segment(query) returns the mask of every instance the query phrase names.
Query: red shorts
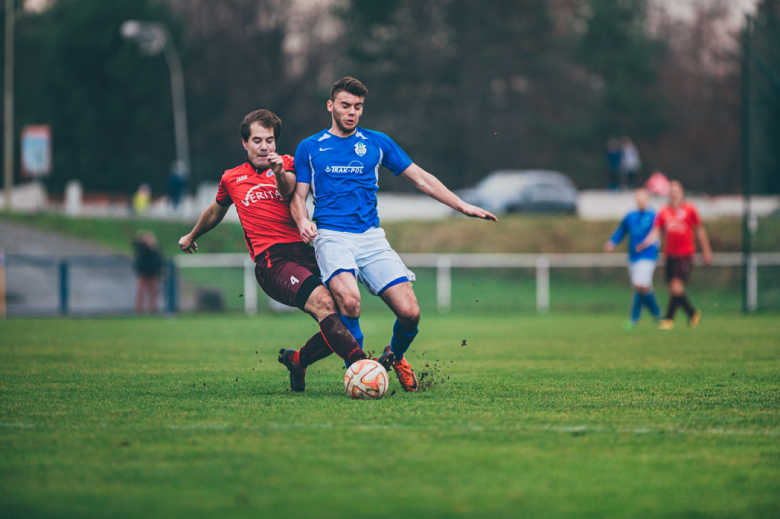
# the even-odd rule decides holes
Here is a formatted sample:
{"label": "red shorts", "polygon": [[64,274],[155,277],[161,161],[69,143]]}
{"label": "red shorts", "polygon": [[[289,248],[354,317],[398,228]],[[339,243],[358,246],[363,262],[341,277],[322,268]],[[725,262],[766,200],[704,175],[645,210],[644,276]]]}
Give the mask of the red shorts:
{"label": "red shorts", "polygon": [[683,283],[688,283],[690,276],[693,258],[690,256],[667,256],[666,259],[665,274],[666,282],[669,283],[672,279],[676,278],[680,279]]}
{"label": "red shorts", "polygon": [[260,286],[267,295],[273,299],[288,306],[294,306],[303,310],[310,295],[318,286],[322,285],[320,274],[313,247],[301,242],[295,243],[275,244],[256,256],[255,276]]}

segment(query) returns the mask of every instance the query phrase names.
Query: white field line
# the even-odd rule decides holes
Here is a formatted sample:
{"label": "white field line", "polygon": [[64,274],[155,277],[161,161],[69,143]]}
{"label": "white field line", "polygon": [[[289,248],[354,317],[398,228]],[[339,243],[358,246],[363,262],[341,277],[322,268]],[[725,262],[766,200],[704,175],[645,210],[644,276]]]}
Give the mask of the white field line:
{"label": "white field line", "polygon": [[0,422],[0,427],[17,428],[26,429],[33,428],[36,424],[20,423],[8,423]]}
{"label": "white field line", "polygon": [[611,428],[596,426],[581,425],[573,426],[527,426],[521,425],[505,427],[496,426],[488,427],[473,425],[446,427],[430,426],[380,425],[336,425],[329,423],[299,423],[287,424],[269,423],[268,426],[273,429],[349,429],[365,431],[382,430],[413,430],[439,432],[477,432],[546,431],[558,433],[572,433],[583,432],[644,435],[649,434],[712,435],[733,436],[780,436],[780,430],[723,429],[721,428],[699,429],[633,427],[627,428]]}

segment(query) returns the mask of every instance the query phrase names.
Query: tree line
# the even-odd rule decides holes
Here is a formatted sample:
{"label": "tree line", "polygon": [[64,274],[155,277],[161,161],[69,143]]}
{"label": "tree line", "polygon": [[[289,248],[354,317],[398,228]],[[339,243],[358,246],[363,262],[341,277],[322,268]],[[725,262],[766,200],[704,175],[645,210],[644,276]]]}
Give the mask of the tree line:
{"label": "tree line", "polygon": [[[610,136],[631,136],[642,155],[644,179],[656,169],[681,180],[691,189],[713,194],[740,191],[739,34],[723,32],[727,3],[699,4],[694,21],[678,22],[640,0],[521,0],[485,3],[475,0],[350,0],[340,3],[273,0],[58,0],[41,13],[25,13],[19,0],[16,34],[16,124],[51,124],[53,131],[53,174],[45,181],[50,192],[61,192],[69,179],[80,179],[87,190],[127,195],[146,181],[161,195],[175,152],[169,75],[163,57],[142,57],[133,43],[122,39],[118,27],[127,19],[163,21],[170,27],[184,66],[192,163],[189,185],[218,178],[245,158],[237,128],[244,114],[261,107],[275,111],[284,122],[279,151],[292,154],[300,140],[330,125],[325,105],[331,83],[347,74],[358,78],[369,88],[363,125],[391,135],[417,162],[454,188],[470,185],[497,168],[546,168],[570,174],[580,188],[601,188],[608,182],[605,143]],[[779,15],[778,0],[762,0],[760,10],[766,24]],[[777,117],[766,117],[760,132],[771,143],[778,137]],[[381,188],[400,190],[409,188],[389,174],[380,177]],[[769,152],[760,168],[776,172],[780,158]],[[765,46],[779,49],[778,32],[764,34]],[[757,190],[779,192],[780,185],[767,180]],[[767,110],[779,110],[770,99]]]}

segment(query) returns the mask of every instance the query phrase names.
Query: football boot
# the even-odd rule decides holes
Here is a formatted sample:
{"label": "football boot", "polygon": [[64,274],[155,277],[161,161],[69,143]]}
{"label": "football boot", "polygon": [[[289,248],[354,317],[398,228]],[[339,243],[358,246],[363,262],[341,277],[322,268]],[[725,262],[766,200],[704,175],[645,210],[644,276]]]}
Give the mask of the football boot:
{"label": "football boot", "polygon": [[279,354],[278,361],[284,365],[289,370],[290,376],[290,387],[293,392],[305,392],[305,381],[306,369],[295,364],[290,357],[296,352],[296,350],[290,349],[280,349]]}

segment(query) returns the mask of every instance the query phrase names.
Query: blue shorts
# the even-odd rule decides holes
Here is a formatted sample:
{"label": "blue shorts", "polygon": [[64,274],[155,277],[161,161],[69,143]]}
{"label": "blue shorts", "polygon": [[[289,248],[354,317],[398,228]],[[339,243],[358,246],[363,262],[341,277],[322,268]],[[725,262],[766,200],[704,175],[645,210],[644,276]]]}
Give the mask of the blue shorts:
{"label": "blue shorts", "polygon": [[398,255],[390,246],[386,239],[384,230],[374,227],[362,233],[354,233],[342,232],[325,229],[319,229],[314,245],[317,262],[320,269],[323,283],[328,284],[333,276],[343,271],[351,271],[372,295],[379,295],[389,287],[402,282],[415,280],[415,275],[407,269]]}

